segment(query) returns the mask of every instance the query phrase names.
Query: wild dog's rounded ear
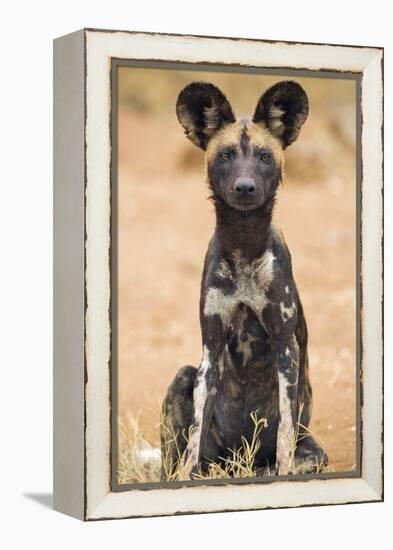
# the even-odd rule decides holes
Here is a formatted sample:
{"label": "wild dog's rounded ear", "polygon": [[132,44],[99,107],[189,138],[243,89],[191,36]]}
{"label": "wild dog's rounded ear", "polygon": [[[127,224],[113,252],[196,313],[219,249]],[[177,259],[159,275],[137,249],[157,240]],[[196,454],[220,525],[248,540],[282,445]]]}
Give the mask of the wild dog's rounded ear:
{"label": "wild dog's rounded ear", "polygon": [[235,122],[235,118],[229,103],[226,98],[219,89],[210,83],[198,82],[193,82],[184,88],[179,95],[177,100],[176,109],[177,116],[180,123],[184,128],[186,136],[197,146],[205,150],[209,140],[224,124]]}
{"label": "wild dog's rounded ear", "polygon": [[253,123],[264,123],[271,133],[280,140],[283,148],[285,148],[296,140],[299,134],[302,125],[305,121],[308,115],[308,99],[306,94],[301,86],[295,82],[291,81],[282,81],[274,85],[265,92],[261,97],[258,102],[253,118]]}

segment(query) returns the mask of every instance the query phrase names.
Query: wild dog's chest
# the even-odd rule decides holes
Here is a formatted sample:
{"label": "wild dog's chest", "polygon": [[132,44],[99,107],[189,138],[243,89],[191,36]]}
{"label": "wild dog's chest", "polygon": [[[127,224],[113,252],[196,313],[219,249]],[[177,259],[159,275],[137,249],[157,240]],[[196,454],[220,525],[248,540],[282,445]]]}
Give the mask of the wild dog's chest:
{"label": "wild dog's chest", "polygon": [[231,321],[239,305],[243,304],[249,307],[259,319],[268,302],[267,293],[273,280],[274,258],[272,251],[268,250],[259,258],[248,263],[242,259],[239,253],[234,254],[233,262],[229,263],[225,260],[220,261],[214,272],[214,283],[207,288],[204,304],[204,316],[219,315],[221,319],[227,323]]}

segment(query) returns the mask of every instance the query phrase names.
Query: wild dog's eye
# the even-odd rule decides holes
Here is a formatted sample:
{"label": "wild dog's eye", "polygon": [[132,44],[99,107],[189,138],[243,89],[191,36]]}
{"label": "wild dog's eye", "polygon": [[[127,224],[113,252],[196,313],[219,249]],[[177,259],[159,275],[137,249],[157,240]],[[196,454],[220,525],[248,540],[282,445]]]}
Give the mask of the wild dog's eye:
{"label": "wild dog's eye", "polygon": [[271,154],[268,152],[264,152],[260,154],[260,160],[264,162],[267,162],[271,160]]}
{"label": "wild dog's eye", "polygon": [[230,160],[230,153],[226,152],[222,152],[221,155],[222,160],[226,161]]}

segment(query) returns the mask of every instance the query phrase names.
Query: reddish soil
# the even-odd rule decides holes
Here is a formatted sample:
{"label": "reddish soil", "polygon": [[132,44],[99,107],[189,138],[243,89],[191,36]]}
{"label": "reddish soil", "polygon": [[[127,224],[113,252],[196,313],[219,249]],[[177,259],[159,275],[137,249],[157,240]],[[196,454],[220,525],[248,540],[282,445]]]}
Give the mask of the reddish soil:
{"label": "reddish soil", "polygon": [[[198,314],[199,290],[204,255],[215,223],[212,204],[208,201],[202,157],[184,138],[176,123],[166,126],[124,109],[120,115],[119,190],[119,407],[121,415],[140,412],[141,428],[148,435],[153,433],[159,419],[157,399],[161,399],[178,369],[185,364],[198,365],[202,356]],[[305,184],[296,179],[288,167],[288,176],[279,192],[275,219],[282,229],[292,254],[294,272],[308,323],[311,382],[313,386],[314,402],[311,430],[325,444],[335,471],[351,470],[355,463],[355,184],[353,170],[348,170]]]}

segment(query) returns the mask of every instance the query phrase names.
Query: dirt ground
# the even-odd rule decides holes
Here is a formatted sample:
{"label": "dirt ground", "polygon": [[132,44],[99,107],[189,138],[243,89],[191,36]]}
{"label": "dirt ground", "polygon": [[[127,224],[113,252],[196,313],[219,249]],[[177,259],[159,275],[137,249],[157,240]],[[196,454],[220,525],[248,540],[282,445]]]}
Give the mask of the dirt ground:
{"label": "dirt ground", "polygon": [[[119,302],[118,306],[119,410],[121,417],[140,412],[141,429],[150,438],[156,437],[159,418],[158,404],[178,369],[185,364],[198,365],[202,356],[198,314],[199,290],[204,255],[214,227],[213,205],[208,201],[202,154],[186,141],[176,121],[165,123],[122,103],[119,119],[119,259],[118,270]],[[334,145],[329,144],[331,157],[340,149],[347,159],[339,165],[318,165],[313,159],[313,145],[317,140],[318,126],[316,122],[307,127],[288,155],[287,177],[279,191],[275,220],[283,231],[292,254],[294,273],[304,308],[309,330],[310,375],[313,388],[314,402],[311,430],[325,444],[335,471],[351,470],[355,465],[355,192],[354,152],[341,134]],[[338,133],[330,121],[327,126],[331,140]],[[298,158],[299,170],[292,167]]]}

